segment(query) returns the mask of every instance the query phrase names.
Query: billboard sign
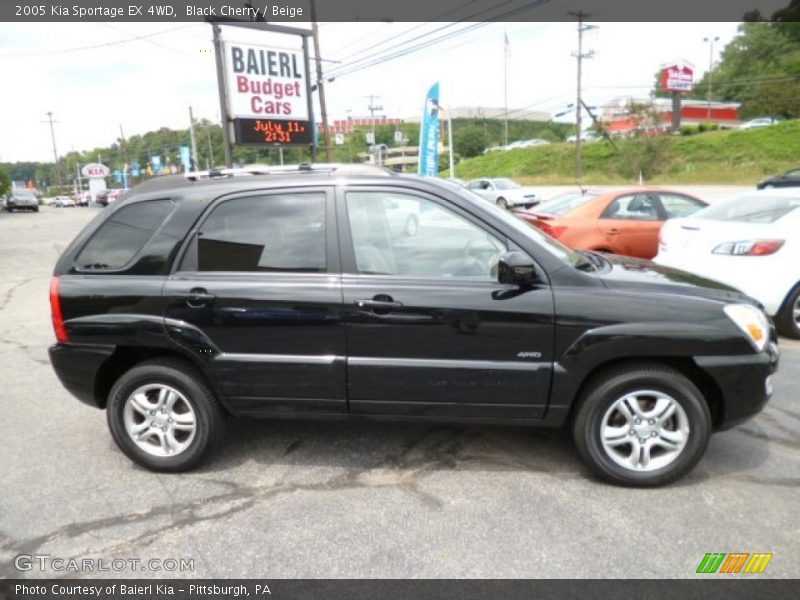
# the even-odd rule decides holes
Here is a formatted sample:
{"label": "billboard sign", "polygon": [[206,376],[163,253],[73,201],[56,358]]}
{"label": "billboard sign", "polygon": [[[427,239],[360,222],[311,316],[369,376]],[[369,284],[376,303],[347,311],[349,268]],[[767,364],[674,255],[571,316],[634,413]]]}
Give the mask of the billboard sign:
{"label": "billboard sign", "polygon": [[228,113],[234,124],[235,143],[245,145],[308,145],[313,143],[313,128],[309,113],[309,90],[303,50],[267,46],[238,42],[224,42],[224,70]]}
{"label": "billboard sign", "polygon": [[661,70],[661,89],[665,92],[679,92],[683,93],[692,91],[693,87],[693,69],[687,65],[680,65],[676,64],[665,67]]}
{"label": "billboard sign", "polygon": [[84,166],[81,170],[82,176],[92,179],[102,179],[109,176],[111,173],[110,169],[105,165],[98,163],[91,163]]}

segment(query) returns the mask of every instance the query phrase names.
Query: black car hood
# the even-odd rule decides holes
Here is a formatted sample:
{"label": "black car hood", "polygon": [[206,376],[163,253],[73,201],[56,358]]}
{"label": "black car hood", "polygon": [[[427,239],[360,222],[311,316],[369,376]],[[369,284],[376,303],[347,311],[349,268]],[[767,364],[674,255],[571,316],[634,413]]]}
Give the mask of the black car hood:
{"label": "black car hood", "polygon": [[607,255],[602,256],[610,262],[610,266],[595,275],[610,289],[629,290],[635,292],[649,292],[675,294],[690,296],[725,302],[742,302],[757,304],[754,300],[731,286],[684,271],[664,266],[645,260],[616,255]]}

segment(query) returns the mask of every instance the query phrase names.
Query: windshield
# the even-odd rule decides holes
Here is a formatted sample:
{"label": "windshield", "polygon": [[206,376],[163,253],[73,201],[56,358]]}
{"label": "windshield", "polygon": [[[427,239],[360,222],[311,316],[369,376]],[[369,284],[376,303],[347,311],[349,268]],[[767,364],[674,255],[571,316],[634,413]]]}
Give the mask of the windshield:
{"label": "windshield", "polygon": [[12,194],[15,196],[22,197],[34,197],[34,192],[30,190],[19,188],[20,189],[16,189],[12,190]]}
{"label": "windshield", "polygon": [[697,212],[694,216],[698,218],[713,220],[752,223],[768,224],[773,223],[799,207],[800,207],[800,189],[797,196],[769,197],[751,195],[729,199]]}
{"label": "windshield", "polygon": [[492,182],[496,189],[500,190],[515,189],[522,187],[515,182],[509,179],[504,178],[502,179],[493,179]]}
{"label": "windshield", "polygon": [[569,192],[555,197],[542,203],[536,207],[536,212],[554,215],[563,215],[584,204],[585,204],[599,196],[594,193]]}
{"label": "windshield", "polygon": [[576,267],[586,262],[584,258],[523,219],[514,215],[510,212],[497,206],[493,203],[487,203],[485,199],[471,190],[447,180],[439,179],[433,181],[456,192],[463,198],[469,201],[481,210],[491,211],[499,218],[519,232],[526,236],[535,238],[543,248],[562,262],[572,267]]}

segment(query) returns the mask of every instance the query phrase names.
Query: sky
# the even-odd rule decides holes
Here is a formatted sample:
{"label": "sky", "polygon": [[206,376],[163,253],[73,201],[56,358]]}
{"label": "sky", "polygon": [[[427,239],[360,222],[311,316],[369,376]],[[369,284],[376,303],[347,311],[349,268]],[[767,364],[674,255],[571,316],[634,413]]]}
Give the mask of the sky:
{"label": "sky", "polygon": [[[210,25],[202,23],[1,23],[0,28],[0,65],[4,82],[0,115],[0,162],[53,161],[53,150],[47,113],[52,111],[58,155],[113,144],[120,136],[120,125],[127,137],[163,127],[184,128],[189,126],[188,106],[192,106],[195,117],[219,121],[219,103]],[[478,24],[414,23],[321,23],[319,32],[325,77],[335,77],[325,88],[330,119],[369,116],[370,94],[387,117],[416,117],[421,113],[425,94],[433,82],[440,81],[442,106],[504,106],[504,36],[508,36],[508,107],[558,113],[575,100],[577,24],[568,22]],[[595,51],[592,58],[583,62],[583,85],[586,104],[598,106],[621,96],[648,97],[656,71],[664,64],[683,59],[694,65],[696,81],[708,69],[710,46],[702,38],[720,36],[714,47],[714,61],[736,32],[737,23],[593,23],[596,27],[584,33],[584,52]],[[391,61],[365,68],[362,62],[413,38],[429,39],[450,33],[454,36]],[[300,46],[292,37],[224,27],[223,38],[233,41],[247,41],[278,46]],[[571,114],[558,120],[574,119]]]}

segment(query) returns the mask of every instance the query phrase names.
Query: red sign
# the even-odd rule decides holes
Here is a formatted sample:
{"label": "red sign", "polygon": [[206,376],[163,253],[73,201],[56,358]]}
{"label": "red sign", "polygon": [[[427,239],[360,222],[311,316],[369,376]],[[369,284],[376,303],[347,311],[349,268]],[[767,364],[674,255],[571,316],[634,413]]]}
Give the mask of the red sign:
{"label": "red sign", "polygon": [[693,71],[689,66],[672,65],[662,69],[661,74],[661,90],[667,92],[690,92],[693,88]]}

